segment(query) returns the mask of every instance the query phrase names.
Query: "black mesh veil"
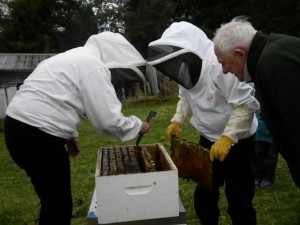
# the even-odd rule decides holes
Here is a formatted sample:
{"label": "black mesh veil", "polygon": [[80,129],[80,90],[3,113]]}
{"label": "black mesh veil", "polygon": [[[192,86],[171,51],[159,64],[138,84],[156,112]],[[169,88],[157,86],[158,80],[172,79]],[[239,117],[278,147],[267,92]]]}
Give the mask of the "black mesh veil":
{"label": "black mesh veil", "polygon": [[131,84],[135,82],[145,82],[145,78],[144,78],[143,74],[145,74],[146,68],[146,66],[141,66],[136,69],[139,71],[136,71],[130,68],[112,68],[110,69],[111,75],[111,81],[115,89],[119,89],[125,86],[127,86],[127,84]]}
{"label": "black mesh veil", "polygon": [[192,53],[185,49],[173,46],[167,45],[157,45],[155,46],[149,46],[148,51],[148,63],[153,66],[159,71],[187,89],[190,89],[195,86],[200,76],[201,71],[202,61],[196,54]]}

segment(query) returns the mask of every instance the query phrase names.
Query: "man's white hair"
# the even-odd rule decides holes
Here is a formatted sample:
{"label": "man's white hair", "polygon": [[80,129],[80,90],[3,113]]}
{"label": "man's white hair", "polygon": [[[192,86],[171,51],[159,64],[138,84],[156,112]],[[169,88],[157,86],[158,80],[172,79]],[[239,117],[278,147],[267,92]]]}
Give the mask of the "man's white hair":
{"label": "man's white hair", "polygon": [[256,34],[257,30],[255,30],[251,23],[247,21],[247,17],[241,16],[232,19],[232,21],[228,23],[222,24],[221,27],[216,30],[215,36],[213,40],[215,46],[221,53],[226,54],[231,54],[233,49],[236,48],[241,48],[248,49],[252,41],[255,34]]}

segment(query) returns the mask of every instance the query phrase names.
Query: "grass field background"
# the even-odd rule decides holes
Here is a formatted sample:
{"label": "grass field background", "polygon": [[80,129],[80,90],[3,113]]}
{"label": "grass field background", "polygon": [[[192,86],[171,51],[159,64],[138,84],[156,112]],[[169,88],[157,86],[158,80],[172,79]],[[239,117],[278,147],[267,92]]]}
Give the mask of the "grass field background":
{"label": "grass field background", "polygon": [[[39,200],[34,191],[29,179],[24,172],[14,164],[7,151],[4,143],[3,124],[0,120],[0,225],[35,225],[38,218],[39,208]],[[85,120],[78,128],[81,147],[81,155],[71,160],[72,185],[73,201],[73,214],[72,225],[81,225],[85,224],[88,211],[95,185],[94,180],[95,168],[98,148],[106,146],[135,145],[135,140],[123,143],[112,137],[98,135],[89,121]],[[274,186],[269,189],[258,189],[253,202],[257,211],[258,225],[299,225],[298,221],[300,214],[300,192],[293,183],[284,160],[280,156],[276,172],[276,182]],[[169,151],[170,146],[165,136],[165,130],[176,109],[177,97],[162,98],[150,97],[144,97],[142,98],[129,100],[123,104],[123,113],[126,115],[135,115],[143,119],[145,119],[150,109],[158,113],[151,123],[150,133],[145,134],[140,144],[148,144],[161,143]],[[193,195],[195,183],[191,181],[189,182],[179,179],[179,187],[180,195],[187,213],[187,225],[194,225],[200,224],[193,210]],[[227,207],[226,199],[224,193],[224,188],[222,188],[219,205],[221,210],[221,216],[219,225],[230,225],[231,222],[226,211]],[[198,142],[199,136],[193,127],[186,121],[182,129],[181,135],[191,141]]]}

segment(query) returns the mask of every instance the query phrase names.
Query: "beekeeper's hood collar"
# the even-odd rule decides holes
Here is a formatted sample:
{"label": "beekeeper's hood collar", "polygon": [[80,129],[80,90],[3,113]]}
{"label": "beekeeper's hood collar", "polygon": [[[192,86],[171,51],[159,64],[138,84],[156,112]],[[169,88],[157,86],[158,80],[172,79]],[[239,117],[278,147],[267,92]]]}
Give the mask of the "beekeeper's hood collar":
{"label": "beekeeper's hood collar", "polygon": [[[108,32],[104,32],[94,35],[90,36],[85,45],[85,46],[93,49],[95,53],[99,55],[100,58],[109,69],[115,71],[121,69],[132,69],[145,83],[145,78],[141,69],[141,68],[146,66],[146,61],[136,49],[120,34],[107,31]],[[123,74],[124,71],[118,75]]]}

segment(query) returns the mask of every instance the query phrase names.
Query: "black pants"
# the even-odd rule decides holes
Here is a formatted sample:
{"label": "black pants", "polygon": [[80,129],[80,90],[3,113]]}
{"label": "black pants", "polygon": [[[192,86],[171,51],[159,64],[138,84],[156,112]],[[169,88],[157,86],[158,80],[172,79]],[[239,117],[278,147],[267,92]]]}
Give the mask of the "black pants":
{"label": "black pants", "polygon": [[65,148],[66,140],[45,133],[38,129],[6,116],[5,121],[5,142],[11,156],[17,165],[26,171],[27,175],[31,178],[32,183],[41,203],[39,223],[41,225],[70,225],[71,221],[72,211],[71,182],[70,173],[70,163],[68,154]]}
{"label": "black pants", "polygon": [[275,178],[275,172],[278,160],[278,156],[279,154],[274,144],[269,142],[263,141],[257,141],[255,142],[256,156],[256,160],[255,173],[256,179],[261,180],[265,179],[274,182]]}
{"label": "black pants", "polygon": [[[199,184],[197,186],[194,193],[194,205],[196,213],[202,225],[217,225],[219,220],[220,212],[218,205],[219,197],[219,188],[226,184],[225,193],[228,204],[228,212],[232,221],[232,225],[256,225],[256,212],[252,204],[255,192],[254,175],[254,170],[255,150],[253,137],[245,139],[241,140],[235,145],[231,149],[223,163],[215,159],[213,163],[213,181],[212,188],[208,190]],[[201,136],[200,145],[209,149],[213,143]]]}

